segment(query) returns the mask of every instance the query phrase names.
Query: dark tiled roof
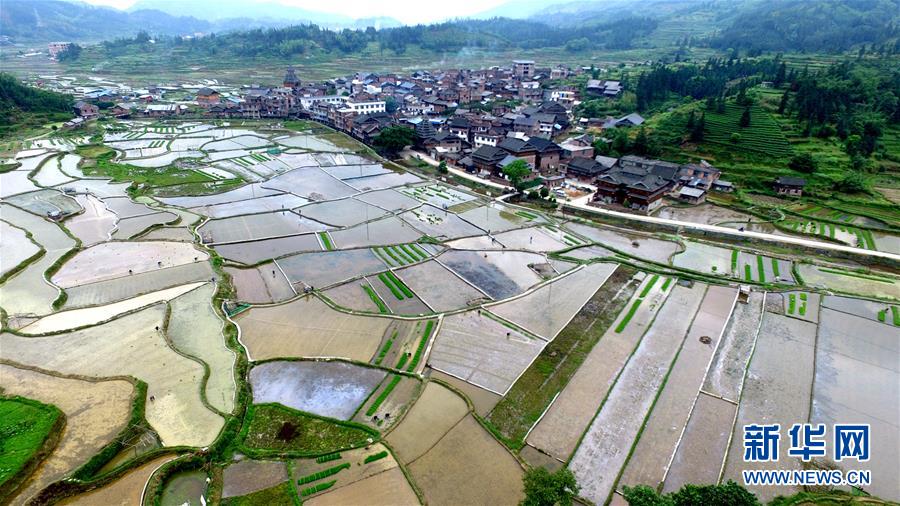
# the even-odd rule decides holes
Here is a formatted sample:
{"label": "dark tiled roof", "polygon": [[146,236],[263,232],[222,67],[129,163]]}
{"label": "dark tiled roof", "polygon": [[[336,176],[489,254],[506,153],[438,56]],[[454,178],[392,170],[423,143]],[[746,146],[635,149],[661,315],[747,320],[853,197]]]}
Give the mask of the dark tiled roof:
{"label": "dark tiled roof", "polygon": [[531,137],[527,143],[529,145],[536,149],[538,152],[543,153],[549,151],[562,150],[559,146],[550,140],[539,137]]}
{"label": "dark tiled roof", "polygon": [[485,161],[492,163],[497,163],[507,156],[507,152],[500,148],[487,145],[483,145],[474,151],[471,156],[474,159]]}
{"label": "dark tiled roof", "polygon": [[785,176],[781,176],[776,180],[776,184],[788,186],[805,186],[806,182],[805,179],[796,177]]}

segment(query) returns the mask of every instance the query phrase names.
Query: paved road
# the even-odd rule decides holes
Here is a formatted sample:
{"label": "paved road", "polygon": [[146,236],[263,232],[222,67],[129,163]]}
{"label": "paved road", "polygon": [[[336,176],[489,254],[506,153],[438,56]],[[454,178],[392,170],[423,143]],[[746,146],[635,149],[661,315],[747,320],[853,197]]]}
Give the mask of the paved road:
{"label": "paved road", "polygon": [[[484,179],[464,171],[448,165],[448,171],[452,174],[498,190],[512,189],[512,187],[501,184],[491,180]],[[424,153],[412,150],[406,150],[400,153],[405,158],[418,158],[430,165],[436,167],[440,163]]]}
{"label": "paved road", "polygon": [[[677,226],[687,229],[716,232],[740,238],[752,238],[769,242],[796,245],[824,250],[839,251],[861,256],[889,259],[900,262],[900,255],[814,240],[749,231],[741,231],[726,227],[674,220],[615,211],[587,205],[591,195],[587,195],[567,202],[563,205],[593,213],[631,220],[662,225]],[[472,180],[484,185],[499,189],[509,188],[490,180],[486,180],[452,167],[448,167],[450,172],[461,177]],[[401,153],[406,157],[417,157],[433,166],[437,166],[438,162],[425,154],[410,150]]]}
{"label": "paved road", "polygon": [[741,231],[734,229],[720,226],[681,221],[621,212],[590,206],[583,202],[573,201],[565,204],[566,206],[593,213],[631,220],[663,225],[678,226],[687,229],[716,232],[741,238],[752,238],[770,242],[785,244],[791,244],[826,250],[845,252],[861,256],[889,259],[900,262],[900,255],[879,251],[870,250],[843,245],[800,238],[748,231]]}

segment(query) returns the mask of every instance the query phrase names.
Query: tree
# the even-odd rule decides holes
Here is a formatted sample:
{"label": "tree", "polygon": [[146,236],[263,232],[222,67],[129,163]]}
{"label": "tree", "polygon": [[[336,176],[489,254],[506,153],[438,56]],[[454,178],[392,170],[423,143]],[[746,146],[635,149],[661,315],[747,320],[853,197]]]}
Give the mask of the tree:
{"label": "tree", "polygon": [[66,61],[73,61],[77,60],[81,53],[82,49],[78,44],[72,43],[63,50],[57,54],[57,60],[61,62]]}
{"label": "tree", "polygon": [[503,168],[503,174],[507,176],[514,187],[517,191],[521,191],[522,180],[531,173],[531,169],[526,161],[521,159],[517,159]]}
{"label": "tree", "polygon": [[739,126],[742,128],[746,128],[750,126],[751,121],[750,108],[748,107],[744,109],[739,121]]}
{"label": "tree", "polygon": [[696,123],[690,134],[690,140],[693,142],[699,142],[703,141],[704,137],[705,123],[705,112],[703,112],[700,118]]}
{"label": "tree", "polygon": [[542,186],[539,193],[541,198],[545,199],[549,196],[550,192],[548,188],[546,186]]}
{"label": "tree", "polygon": [[686,123],[686,128],[689,132],[690,131],[694,128],[695,124],[695,115],[694,110],[691,110],[688,119]]}
{"label": "tree", "polygon": [[398,110],[399,106],[396,100],[393,96],[388,96],[385,100],[385,107],[387,113],[392,114]]}
{"label": "tree", "polygon": [[741,140],[741,135],[738,133],[733,133],[730,137],[730,142],[733,144],[738,144]]}
{"label": "tree", "polygon": [[615,156],[620,156],[629,152],[631,145],[630,140],[626,131],[622,129],[614,129],[612,134],[611,153]]}
{"label": "tree", "polygon": [[788,167],[796,171],[806,173],[812,173],[817,169],[817,165],[810,153],[802,153],[794,156],[789,162]]}
{"label": "tree", "polygon": [[561,468],[553,473],[542,467],[537,467],[528,470],[523,477],[524,489],[526,497],[521,501],[520,506],[570,506],[574,498],[580,490],[573,473],[566,467]]}
{"label": "tree", "polygon": [[441,160],[439,164],[437,169],[440,174],[447,174],[449,171],[447,164],[445,160]]}
{"label": "tree", "polygon": [[414,130],[410,128],[402,126],[391,126],[383,129],[374,139],[373,143],[376,148],[388,155],[394,156],[405,147],[414,143],[416,139],[416,135]]}
{"label": "tree", "polygon": [[633,149],[636,153],[640,155],[644,155],[648,154],[650,150],[650,146],[648,137],[644,127],[642,125],[635,139],[633,145]]}
{"label": "tree", "polygon": [[833,189],[837,191],[849,193],[859,193],[868,192],[868,183],[865,177],[860,172],[850,172],[843,178],[833,183]]}
{"label": "tree", "polygon": [[719,485],[699,485],[687,484],[677,491],[672,493],[661,495],[651,488],[643,485],[632,487],[625,487],[623,492],[625,499],[630,506],[759,506],[760,502],[754,495],[730,479],[727,483]]}
{"label": "tree", "polygon": [[789,99],[789,92],[785,91],[781,98],[778,108],[779,115],[780,114],[784,114],[787,108],[788,103]]}

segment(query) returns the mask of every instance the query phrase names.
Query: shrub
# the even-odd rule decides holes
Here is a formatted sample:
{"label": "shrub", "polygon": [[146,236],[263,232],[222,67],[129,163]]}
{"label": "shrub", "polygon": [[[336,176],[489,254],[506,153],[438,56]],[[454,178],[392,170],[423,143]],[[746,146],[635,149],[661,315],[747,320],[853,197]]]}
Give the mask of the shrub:
{"label": "shrub", "polygon": [[366,412],[366,416],[371,416],[375,414],[382,403],[385,401],[392,391],[400,381],[401,377],[395,374],[386,388],[382,391],[369,408]]}
{"label": "shrub", "polygon": [[571,506],[573,499],[578,493],[580,489],[573,473],[569,469],[564,467],[553,473],[542,467],[537,467],[527,470],[523,478],[525,497],[519,506],[548,506],[552,505]]}
{"label": "shrub", "polygon": [[387,451],[384,451],[368,456],[364,459],[364,463],[368,464],[369,463],[382,459],[388,456],[388,452]]}
{"label": "shrub", "polygon": [[796,171],[806,173],[813,173],[818,166],[812,156],[808,153],[802,153],[792,157],[788,165],[789,168]]}
{"label": "shrub", "polygon": [[297,484],[301,485],[313,482],[336,474],[345,469],[351,468],[351,463],[344,463],[310,475],[304,476],[298,479]]}

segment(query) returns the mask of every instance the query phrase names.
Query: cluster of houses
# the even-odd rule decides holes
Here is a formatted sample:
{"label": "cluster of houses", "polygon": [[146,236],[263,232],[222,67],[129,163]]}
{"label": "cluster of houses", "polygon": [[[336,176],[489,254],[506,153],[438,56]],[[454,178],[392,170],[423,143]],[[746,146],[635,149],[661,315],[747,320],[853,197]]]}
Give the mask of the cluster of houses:
{"label": "cluster of houses", "polygon": [[[576,87],[560,84],[558,80],[590,70],[564,67],[540,68],[532,60],[515,60],[511,66],[474,70],[417,71],[408,75],[360,73],[323,82],[302,82],[293,68],[288,69],[279,87],[246,86],[234,89],[214,84],[192,88],[183,102],[163,101],[164,88],[150,88],[136,100],[116,103],[109,112],[116,117],[166,117],[189,113],[218,118],[304,118],[318,121],[370,144],[385,127],[407,125],[417,133],[414,150],[484,178],[505,179],[503,168],[516,160],[524,160],[532,171],[525,180],[537,180],[551,188],[568,183],[590,185],[596,205],[618,206],[643,212],[653,212],[667,195],[689,203],[702,203],[709,191],[733,191],[733,184],[719,179],[720,171],[706,162],[682,165],[630,155],[618,159],[594,154],[595,136],[579,133],[589,126],[600,132],[614,128],[639,126],[645,121],[637,112],[618,118],[576,118],[573,112],[582,97]],[[621,81],[589,79],[583,91],[588,98],[615,98],[624,91]],[[92,102],[83,99],[74,105],[81,122],[96,118],[100,112]],[[784,180],[776,183],[776,191],[789,195],[800,195],[803,181]]]}

